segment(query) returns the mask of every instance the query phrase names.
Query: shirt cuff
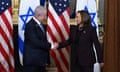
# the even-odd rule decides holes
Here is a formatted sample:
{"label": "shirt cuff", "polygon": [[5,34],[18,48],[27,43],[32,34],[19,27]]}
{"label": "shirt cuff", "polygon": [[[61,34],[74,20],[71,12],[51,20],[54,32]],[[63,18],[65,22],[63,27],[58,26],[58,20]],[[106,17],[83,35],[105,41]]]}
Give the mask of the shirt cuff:
{"label": "shirt cuff", "polygon": [[54,44],[52,42],[51,47],[52,50],[54,48]]}

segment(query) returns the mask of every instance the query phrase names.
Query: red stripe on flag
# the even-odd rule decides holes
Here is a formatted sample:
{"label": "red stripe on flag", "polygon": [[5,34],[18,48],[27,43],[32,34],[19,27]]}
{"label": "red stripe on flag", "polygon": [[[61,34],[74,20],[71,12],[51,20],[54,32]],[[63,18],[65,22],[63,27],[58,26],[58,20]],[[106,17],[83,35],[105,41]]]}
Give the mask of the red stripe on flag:
{"label": "red stripe on flag", "polygon": [[70,33],[68,25],[63,15],[61,15],[59,16],[61,20],[63,25],[64,25],[66,32],[67,30],[67,35],[69,35],[69,31]]}
{"label": "red stripe on flag", "polygon": [[57,58],[55,52],[52,50],[50,50],[50,53],[51,55],[54,59],[58,68],[58,71],[60,72],[64,72],[61,67],[60,63]]}
{"label": "red stripe on flag", "polygon": [[70,50],[70,47],[68,46],[67,45],[66,50],[69,54]]}
{"label": "red stripe on flag", "polygon": [[51,20],[52,20],[53,24],[55,27],[61,38],[65,38],[64,37],[61,30],[56,21],[49,10],[48,11],[48,15]]}
{"label": "red stripe on flag", "polygon": [[66,8],[68,9],[66,10],[68,15],[70,16],[70,8]]}
{"label": "red stripe on flag", "polygon": [[60,58],[61,57],[66,68],[69,70],[69,66],[68,68],[69,64],[64,55],[62,51],[62,49],[60,50],[58,50],[60,54]]}
{"label": "red stripe on flag", "polygon": [[[70,32],[69,27],[69,26],[66,21],[63,14],[62,14],[59,16],[62,22],[62,23],[64,26],[67,33],[68,36]],[[68,9],[69,9],[69,8],[68,7]],[[67,10],[66,9],[66,11],[67,11]],[[69,14],[68,13],[68,15],[69,15]]]}
{"label": "red stripe on flag", "polygon": [[7,17],[6,19],[6,15],[4,13],[1,15],[3,22],[4,20],[4,23],[8,29],[8,30],[10,33],[11,37],[13,37],[13,30],[10,23],[9,22]]}
{"label": "red stripe on flag", "polygon": [[9,49],[12,56],[14,57],[14,51],[11,45],[10,44],[8,37],[5,35],[5,33],[1,27],[0,25],[0,32],[2,36],[7,44]]}
{"label": "red stripe on flag", "polygon": [[0,45],[0,51],[1,53],[4,57],[9,66],[9,68],[10,72],[13,72],[14,70],[14,69],[10,63],[9,56],[5,51],[1,44]]}
{"label": "red stripe on flag", "polygon": [[10,8],[12,7],[8,8],[8,10],[11,16],[12,16],[12,8]]}
{"label": "red stripe on flag", "polygon": [[6,70],[1,63],[0,61],[0,72],[6,72]]}
{"label": "red stripe on flag", "polygon": [[53,41],[53,42],[57,42],[57,40],[54,35],[49,26],[47,26],[47,30]]}

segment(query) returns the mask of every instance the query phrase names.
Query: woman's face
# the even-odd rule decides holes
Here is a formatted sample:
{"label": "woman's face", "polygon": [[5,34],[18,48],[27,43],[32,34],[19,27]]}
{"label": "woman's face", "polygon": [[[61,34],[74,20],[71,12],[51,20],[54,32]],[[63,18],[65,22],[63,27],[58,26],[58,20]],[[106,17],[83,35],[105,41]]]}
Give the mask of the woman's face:
{"label": "woman's face", "polygon": [[76,18],[75,19],[77,24],[81,24],[81,20],[82,22],[81,17],[80,13],[76,13]]}

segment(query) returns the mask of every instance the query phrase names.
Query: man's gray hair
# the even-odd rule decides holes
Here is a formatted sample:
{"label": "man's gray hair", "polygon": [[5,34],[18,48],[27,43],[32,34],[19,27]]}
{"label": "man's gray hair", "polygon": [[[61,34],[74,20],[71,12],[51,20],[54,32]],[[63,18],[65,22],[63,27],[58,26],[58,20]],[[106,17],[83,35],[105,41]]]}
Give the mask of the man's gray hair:
{"label": "man's gray hair", "polygon": [[35,15],[42,15],[43,13],[46,9],[46,8],[42,6],[38,6],[36,7],[34,13],[35,11]]}

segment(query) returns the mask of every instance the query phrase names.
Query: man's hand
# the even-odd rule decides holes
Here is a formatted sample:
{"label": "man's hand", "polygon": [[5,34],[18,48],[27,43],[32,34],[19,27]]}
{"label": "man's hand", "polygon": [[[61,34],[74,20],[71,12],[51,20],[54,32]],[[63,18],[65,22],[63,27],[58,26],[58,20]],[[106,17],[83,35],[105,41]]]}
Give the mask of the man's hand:
{"label": "man's hand", "polygon": [[54,43],[53,44],[53,48],[51,49],[57,49],[59,45],[60,44],[56,42]]}

